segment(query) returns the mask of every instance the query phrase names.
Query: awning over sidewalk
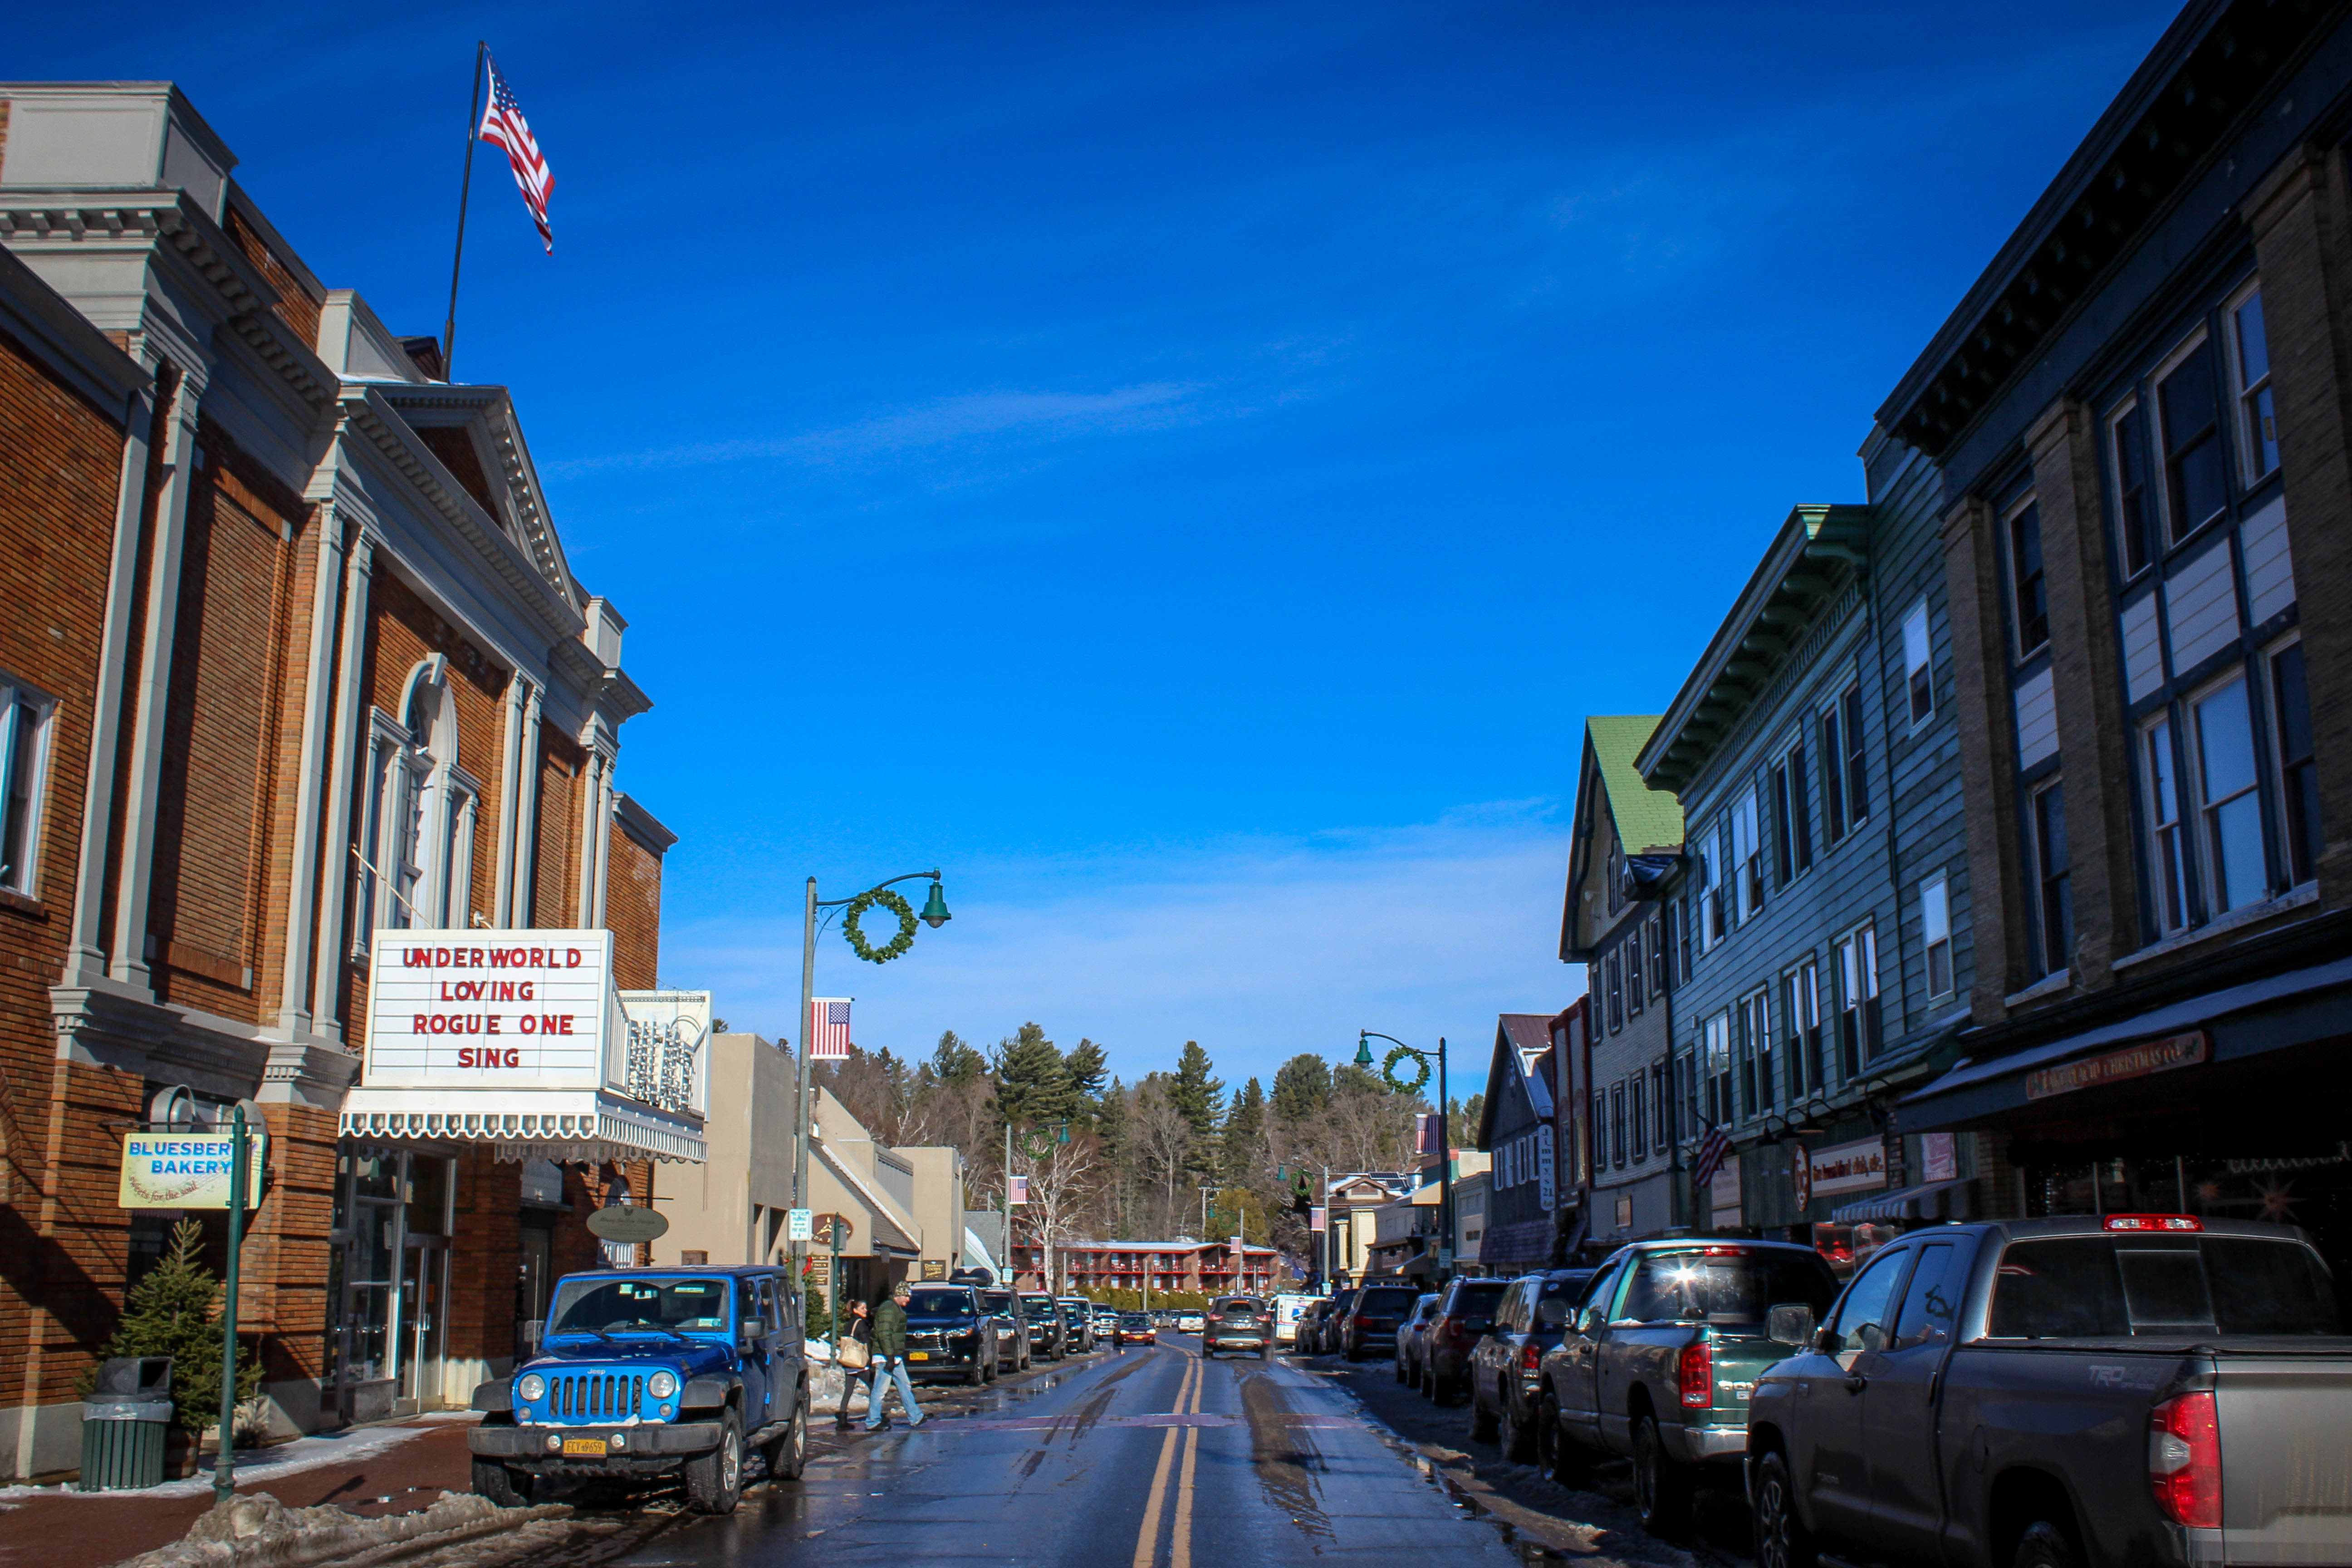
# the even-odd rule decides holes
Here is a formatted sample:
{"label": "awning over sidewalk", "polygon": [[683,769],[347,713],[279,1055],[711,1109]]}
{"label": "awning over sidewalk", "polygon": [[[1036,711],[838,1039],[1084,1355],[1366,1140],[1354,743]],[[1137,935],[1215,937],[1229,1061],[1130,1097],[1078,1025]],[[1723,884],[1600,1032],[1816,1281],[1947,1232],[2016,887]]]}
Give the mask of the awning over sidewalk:
{"label": "awning over sidewalk", "polygon": [[600,1090],[489,1090],[360,1087],[347,1092],[338,1129],[342,1136],[365,1140],[472,1142],[494,1144],[498,1160],[513,1162],[542,1157],[561,1163],[647,1159],[699,1163],[708,1158],[699,1120],[688,1120]]}
{"label": "awning over sidewalk", "polygon": [[1966,1217],[1967,1179],[1956,1179],[1880,1193],[1832,1209],[1832,1218],[1838,1223]]}

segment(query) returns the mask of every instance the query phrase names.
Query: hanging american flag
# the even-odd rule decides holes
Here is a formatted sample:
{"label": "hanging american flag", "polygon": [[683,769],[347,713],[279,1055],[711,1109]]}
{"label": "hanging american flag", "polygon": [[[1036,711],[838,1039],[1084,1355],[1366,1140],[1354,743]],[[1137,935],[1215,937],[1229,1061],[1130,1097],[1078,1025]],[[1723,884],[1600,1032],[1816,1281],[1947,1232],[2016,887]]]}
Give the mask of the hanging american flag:
{"label": "hanging american flag", "polygon": [[553,249],[547,204],[554,183],[547,163],[510,89],[492,60],[488,66],[491,90],[490,102],[477,133],[482,139],[505,149],[516,182],[550,255]]}
{"label": "hanging american flag", "polygon": [[1710,1126],[1696,1150],[1693,1171],[1695,1186],[1703,1190],[1710,1184],[1730,1152],[1730,1141],[1721,1126]]}
{"label": "hanging american flag", "polygon": [[1027,1205],[1030,1177],[1024,1175],[1016,1175],[1010,1178],[1008,1196],[1008,1206]]}
{"label": "hanging american flag", "polygon": [[847,1059],[852,1052],[849,1028],[851,999],[812,998],[808,1036],[808,1054],[811,1060]]}

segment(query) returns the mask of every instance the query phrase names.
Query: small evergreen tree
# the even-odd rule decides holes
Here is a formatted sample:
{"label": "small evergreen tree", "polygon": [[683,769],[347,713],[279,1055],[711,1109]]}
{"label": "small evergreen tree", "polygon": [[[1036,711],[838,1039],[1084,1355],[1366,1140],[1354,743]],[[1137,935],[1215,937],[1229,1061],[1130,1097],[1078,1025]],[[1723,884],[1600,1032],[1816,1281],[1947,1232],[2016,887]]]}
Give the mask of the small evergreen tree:
{"label": "small evergreen tree", "polygon": [[1045,1036],[1041,1026],[1032,1022],[1023,1024],[1014,1037],[1000,1042],[995,1064],[996,1091],[993,1103],[1000,1124],[1011,1122],[1018,1134],[1031,1127],[1050,1124],[1071,1115],[1071,1090],[1067,1068],[1061,1052]]}
{"label": "small evergreen tree", "polygon": [[1211,1058],[1196,1041],[1187,1041],[1180,1057],[1177,1070],[1169,1083],[1170,1099],[1192,1127],[1196,1137],[1204,1141],[1215,1136],[1223,1107],[1223,1082],[1213,1077]]}
{"label": "small evergreen tree", "polygon": [[[173,1358],[172,1382],[175,1424],[193,1434],[217,1425],[221,1393],[222,1327],[219,1313],[224,1289],[201,1261],[203,1233],[199,1221],[184,1217],[173,1229],[169,1248],[155,1268],[131,1290],[124,1313],[112,1337],[99,1352],[100,1359],[164,1356]],[[261,1376],[258,1357],[242,1344],[237,1352],[236,1389],[240,1405],[258,1396]]]}
{"label": "small evergreen tree", "polygon": [[1271,1112],[1277,1121],[1294,1124],[1303,1122],[1318,1114],[1329,1100],[1332,1086],[1331,1072],[1323,1058],[1312,1053],[1301,1053],[1289,1059],[1278,1070],[1274,1080],[1270,1100]]}

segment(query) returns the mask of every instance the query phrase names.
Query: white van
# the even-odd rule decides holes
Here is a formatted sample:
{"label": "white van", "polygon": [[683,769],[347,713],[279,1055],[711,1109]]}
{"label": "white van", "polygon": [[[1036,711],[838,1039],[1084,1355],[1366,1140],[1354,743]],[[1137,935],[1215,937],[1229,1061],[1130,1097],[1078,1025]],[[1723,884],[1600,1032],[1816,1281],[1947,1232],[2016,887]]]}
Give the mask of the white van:
{"label": "white van", "polygon": [[1323,1298],[1306,1294],[1283,1293],[1275,1296],[1275,1336],[1276,1344],[1286,1346],[1295,1345],[1298,1321],[1310,1306]]}

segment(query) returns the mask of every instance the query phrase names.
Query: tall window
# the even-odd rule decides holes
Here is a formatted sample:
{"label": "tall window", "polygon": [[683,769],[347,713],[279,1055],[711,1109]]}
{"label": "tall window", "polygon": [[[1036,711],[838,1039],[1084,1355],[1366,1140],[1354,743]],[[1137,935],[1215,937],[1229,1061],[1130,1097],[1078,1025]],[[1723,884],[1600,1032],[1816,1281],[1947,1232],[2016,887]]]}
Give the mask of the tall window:
{"label": "tall window", "polygon": [[1925,952],[1927,995],[1932,999],[1952,993],[1955,983],[1947,878],[1940,874],[1923,885],[1920,898],[1923,944]]}
{"label": "tall window", "polygon": [[1842,839],[1869,816],[1860,687],[1850,687],[1836,702],[1821,715],[1821,740],[1823,766],[1823,807],[1826,836],[1832,844]]}
{"label": "tall window", "polygon": [[2226,912],[2257,901],[2267,891],[2261,812],[2245,679],[2235,675],[2192,701],[2202,865],[2213,913]]}
{"label": "tall window", "polygon": [[1611,1115],[1612,1164],[1622,1169],[1627,1162],[1625,1085],[1622,1080],[1612,1086],[1610,1093]]}
{"label": "tall window", "polygon": [[2031,802],[2032,873],[2036,882],[2035,912],[2038,929],[2038,959],[2042,974],[2053,974],[2069,968],[2073,943],[2069,853],[2065,830],[2063,781],[2053,780],[2032,795]]}
{"label": "tall window", "polygon": [[2145,422],[2137,399],[2126,402],[2112,418],[2110,432],[2117,496],[2117,523],[2126,578],[2136,576],[2152,562],[2156,552],[2148,495],[2148,479]]}
{"label": "tall window", "polygon": [[1916,728],[1932,717],[1934,707],[1929,608],[1924,600],[1914,605],[1905,619],[1902,629],[1905,655],[1910,724]]}
{"label": "tall window", "polygon": [[1605,958],[1605,966],[1608,1027],[1612,1033],[1621,1030],[1624,1022],[1622,981],[1622,959],[1620,951],[1612,950]]}
{"label": "tall window", "polygon": [[1695,922],[1690,900],[1687,896],[1674,907],[1675,928],[1675,948],[1676,967],[1675,984],[1686,980],[1692,971],[1694,937],[1692,929]]}
{"label": "tall window", "polygon": [[1733,1074],[1730,1014],[1727,1011],[1706,1021],[1705,1031],[1706,1120],[1711,1124],[1727,1123],[1733,1114],[1732,1090]]}
{"label": "tall window", "polygon": [[1638,1068],[1629,1078],[1627,1085],[1628,1100],[1628,1120],[1631,1158],[1637,1163],[1647,1158],[1647,1120],[1644,1103],[1645,1074]]}
{"label": "tall window", "polygon": [[2289,886],[2299,886],[2315,876],[2315,859],[2324,843],[2303,647],[2298,639],[2273,652],[2270,658],[2273,734],[2277,750]]}
{"label": "tall window", "polygon": [[1848,689],[1840,700],[1843,749],[1842,759],[1848,827],[1859,826],[1869,816],[1861,689],[1858,684]]}
{"label": "tall window", "polygon": [[1740,1075],[1744,1110],[1750,1117],[1769,1111],[1776,1102],[1773,1048],[1769,1028],[1767,994],[1760,990],[1741,1000],[1738,1008],[1738,1031],[1741,1051]]}
{"label": "tall window", "polygon": [[1665,940],[1665,932],[1671,921],[1672,909],[1670,905],[1658,914],[1651,917],[1647,923],[1649,937],[1648,949],[1651,969],[1651,992],[1654,996],[1663,996],[1672,983],[1669,969],[1669,952]]}
{"label": "tall window", "polygon": [[2168,712],[2150,721],[2140,734],[2153,879],[2152,898],[2158,929],[2167,934],[2185,928],[2190,918],[2190,897],[2187,844],[2184,837],[2174,724]]}
{"label": "tall window", "polygon": [[30,898],[39,897],[37,857],[50,704],[0,676],[0,888]]}
{"label": "tall window", "polygon": [[1701,1090],[1698,1056],[1696,1051],[1685,1051],[1678,1058],[1678,1070],[1681,1076],[1681,1099],[1683,1123],[1679,1131],[1684,1138],[1696,1138],[1701,1122]]}
{"label": "tall window", "polygon": [[2047,593],[2039,525],[2038,504],[2030,500],[2011,517],[2008,528],[2012,607],[2017,659],[2027,659],[2047,644],[2049,632]]}
{"label": "tall window", "polygon": [[1730,857],[1736,886],[1738,921],[1744,923],[1761,910],[1764,888],[1759,829],[1758,798],[1753,789],[1741,795],[1728,815],[1731,840]]}
{"label": "tall window", "polygon": [[1627,1009],[1629,1016],[1638,1016],[1643,1007],[1646,976],[1643,955],[1643,947],[1641,925],[1637,922],[1623,944],[1625,982],[1627,992]]}
{"label": "tall window", "polygon": [[1783,1055],[1787,1064],[1790,1094],[1792,1103],[1825,1088],[1822,1059],[1818,965],[1810,959],[1782,975]]}
{"label": "tall window", "polygon": [[2228,310],[2234,393],[2236,402],[2242,468],[2249,485],[2271,474],[2279,465],[2277,430],[2261,293],[2258,287],[2243,295]]}
{"label": "tall window", "polygon": [[1733,867],[1729,855],[1729,829],[1727,814],[1717,820],[1712,832],[1701,836],[1699,866],[1705,900],[1703,945],[1710,949],[1723,939],[1727,930],[1727,897]]}
{"label": "tall window", "polygon": [[2175,543],[2186,538],[2222,510],[2227,499],[2211,341],[2200,336],[2195,346],[2177,360],[2157,382],[2157,401],[2169,535]]}
{"label": "tall window", "polygon": [[1880,1045],[1879,983],[1873,927],[1864,926],[1838,940],[1832,951],[1838,984],[1837,1020],[1839,1066],[1843,1078],[1849,1080],[1859,1076],[1865,1062],[1875,1058]]}
{"label": "tall window", "polygon": [[1654,1145],[1663,1154],[1669,1146],[1672,1135],[1671,1097],[1667,1065],[1662,1060],[1652,1065],[1649,1070],[1654,1125]]}

